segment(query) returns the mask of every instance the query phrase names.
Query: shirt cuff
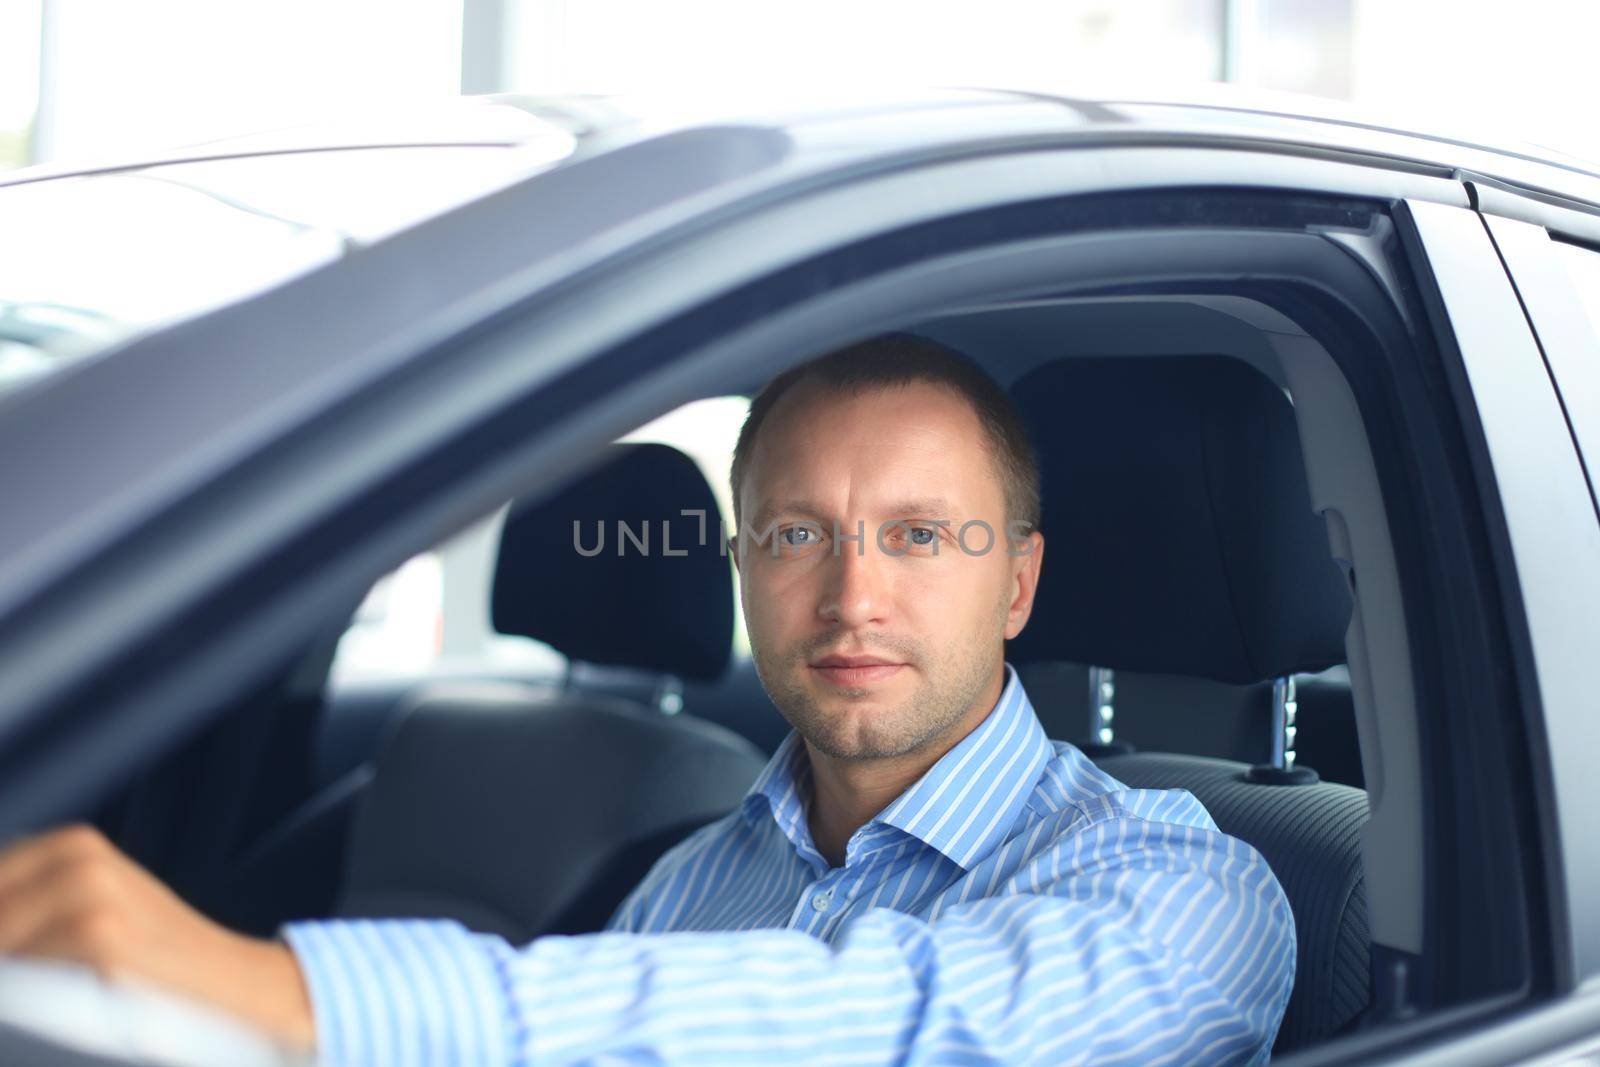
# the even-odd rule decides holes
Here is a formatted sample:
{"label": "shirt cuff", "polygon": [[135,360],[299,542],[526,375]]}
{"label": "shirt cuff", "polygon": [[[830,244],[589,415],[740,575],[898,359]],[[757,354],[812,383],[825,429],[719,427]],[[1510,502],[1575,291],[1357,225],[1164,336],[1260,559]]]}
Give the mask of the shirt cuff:
{"label": "shirt cuff", "polygon": [[315,1025],[318,1062],[329,1067],[419,1067],[438,1064],[500,1065],[509,1063],[510,1017],[506,983],[498,961],[479,938],[454,921],[354,920],[288,923],[280,933],[295,955],[309,991]]}

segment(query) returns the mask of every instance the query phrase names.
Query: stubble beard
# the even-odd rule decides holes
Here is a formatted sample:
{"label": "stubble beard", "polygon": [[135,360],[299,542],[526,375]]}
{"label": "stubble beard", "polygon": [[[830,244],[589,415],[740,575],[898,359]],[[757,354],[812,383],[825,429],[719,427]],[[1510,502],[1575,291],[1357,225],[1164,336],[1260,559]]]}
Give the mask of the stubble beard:
{"label": "stubble beard", "polygon": [[868,723],[837,709],[841,699],[847,705],[869,698],[871,688],[841,688],[833,699],[835,710],[825,709],[806,683],[812,657],[839,644],[839,634],[830,633],[774,656],[752,639],[752,654],[761,682],[780,713],[813,748],[831,758],[843,761],[868,761],[906,756],[944,737],[966,718],[991,682],[994,662],[991,649],[1001,640],[1009,601],[1001,603],[992,634],[973,635],[975,639],[959,646],[940,663],[915,642],[864,635],[863,643],[873,654],[896,658],[917,671],[919,681],[913,693],[901,704],[872,713]]}

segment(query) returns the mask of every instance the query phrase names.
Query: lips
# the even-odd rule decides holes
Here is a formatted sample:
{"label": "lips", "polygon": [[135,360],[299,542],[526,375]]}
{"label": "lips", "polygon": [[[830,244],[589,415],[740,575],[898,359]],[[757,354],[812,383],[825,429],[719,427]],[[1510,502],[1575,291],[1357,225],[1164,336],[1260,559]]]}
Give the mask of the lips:
{"label": "lips", "polygon": [[839,686],[856,687],[886,680],[903,670],[906,664],[868,655],[858,656],[830,655],[822,657],[810,664],[810,668],[824,681]]}

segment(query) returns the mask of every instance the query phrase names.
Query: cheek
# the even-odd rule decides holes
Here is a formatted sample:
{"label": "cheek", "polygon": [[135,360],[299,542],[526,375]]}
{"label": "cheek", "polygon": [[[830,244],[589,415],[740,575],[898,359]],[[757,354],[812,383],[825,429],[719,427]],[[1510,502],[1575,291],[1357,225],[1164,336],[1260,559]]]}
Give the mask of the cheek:
{"label": "cheek", "polygon": [[752,561],[747,559],[742,568],[740,582],[740,595],[745,614],[747,628],[753,637],[760,635],[778,635],[797,625],[797,621],[810,614],[813,603],[803,578],[794,566],[773,566],[770,561]]}
{"label": "cheek", "polygon": [[947,624],[959,621],[969,625],[987,623],[994,616],[996,603],[1010,605],[1008,570],[995,566],[988,558],[968,558],[928,576],[905,591],[902,601],[923,618],[930,620],[942,620]]}

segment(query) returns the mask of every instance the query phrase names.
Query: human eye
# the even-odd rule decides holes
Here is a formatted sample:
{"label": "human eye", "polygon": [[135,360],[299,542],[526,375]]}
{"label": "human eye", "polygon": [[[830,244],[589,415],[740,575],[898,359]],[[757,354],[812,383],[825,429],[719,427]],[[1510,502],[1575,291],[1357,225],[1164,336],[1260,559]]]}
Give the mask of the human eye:
{"label": "human eye", "polygon": [[898,554],[913,554],[920,555],[937,554],[940,532],[937,524],[907,520],[899,520],[890,524],[884,533],[883,542],[885,547]]}
{"label": "human eye", "polygon": [[813,524],[797,523],[782,527],[777,532],[778,543],[782,548],[792,551],[814,547],[821,542],[822,535],[820,529]]}

